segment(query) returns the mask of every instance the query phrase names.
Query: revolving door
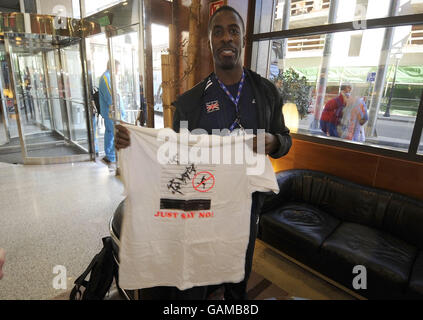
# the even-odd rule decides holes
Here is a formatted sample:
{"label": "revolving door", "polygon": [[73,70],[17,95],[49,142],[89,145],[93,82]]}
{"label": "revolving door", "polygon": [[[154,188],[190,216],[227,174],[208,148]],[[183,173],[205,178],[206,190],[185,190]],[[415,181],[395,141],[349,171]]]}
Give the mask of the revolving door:
{"label": "revolving door", "polygon": [[0,75],[1,114],[0,121],[0,162],[31,164],[41,164],[60,163],[91,160],[89,113],[87,107],[81,55],[81,38],[64,37],[41,34],[17,33],[4,33],[0,43],[0,62],[1,66]]}

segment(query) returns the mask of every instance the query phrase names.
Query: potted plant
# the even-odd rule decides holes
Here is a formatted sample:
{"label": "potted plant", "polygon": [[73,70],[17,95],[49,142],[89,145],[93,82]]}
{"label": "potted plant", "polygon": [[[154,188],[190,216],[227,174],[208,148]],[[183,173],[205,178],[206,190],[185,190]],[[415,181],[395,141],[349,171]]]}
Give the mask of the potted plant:
{"label": "potted plant", "polygon": [[295,104],[299,115],[302,120],[308,113],[310,102],[310,92],[311,86],[307,85],[307,79],[303,76],[302,78],[294,69],[290,68],[284,71],[279,71],[278,76],[273,79],[275,85],[278,89],[282,97],[284,102],[284,106],[289,103]]}

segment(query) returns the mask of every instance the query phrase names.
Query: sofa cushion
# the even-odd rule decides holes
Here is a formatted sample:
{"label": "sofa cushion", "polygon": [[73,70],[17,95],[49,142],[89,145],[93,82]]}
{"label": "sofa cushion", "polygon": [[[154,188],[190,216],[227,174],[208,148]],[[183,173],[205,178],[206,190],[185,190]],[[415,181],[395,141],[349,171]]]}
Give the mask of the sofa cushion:
{"label": "sofa cushion", "polygon": [[409,293],[413,296],[411,297],[416,298],[423,299],[423,251],[420,251],[414,264],[412,273],[410,278],[409,289]]}
{"label": "sofa cushion", "polygon": [[[356,184],[350,181],[321,172],[306,170],[301,170],[299,175],[296,169],[289,172],[280,173],[283,177],[277,181],[283,183],[290,185],[291,191],[291,201],[310,204],[333,216],[342,221],[357,223],[378,228],[382,226],[389,194],[376,189]],[[288,180],[287,175],[293,181],[288,184]]]}
{"label": "sofa cushion", "polygon": [[410,243],[421,249],[423,248],[423,202],[416,200],[397,194],[392,194],[387,205],[384,217],[382,229]]}
{"label": "sofa cushion", "polygon": [[[371,298],[401,298],[405,292],[416,255],[417,255],[417,248],[385,232],[354,223],[343,222],[327,240],[322,245],[321,252],[324,263],[323,272],[335,280],[361,295]],[[365,266],[367,271],[367,290],[355,290],[352,285],[353,279],[358,275],[353,273],[353,268],[358,265]]]}
{"label": "sofa cushion", "polygon": [[308,170],[294,169],[277,173],[277,180],[281,192],[276,195],[267,195],[263,208],[263,212],[271,210],[288,202],[294,202],[312,205],[342,221],[364,225],[385,231],[419,248],[423,248],[423,232],[421,232],[423,224],[423,202],[399,194],[376,188],[357,184],[342,178],[330,175],[323,172]]}
{"label": "sofa cushion", "polygon": [[307,204],[293,203],[289,203],[276,209],[270,211],[262,215],[260,225],[260,231],[259,236],[262,240],[283,252],[304,263],[315,263],[318,259],[318,250],[323,242],[334,230],[340,224],[339,220],[316,208]]}

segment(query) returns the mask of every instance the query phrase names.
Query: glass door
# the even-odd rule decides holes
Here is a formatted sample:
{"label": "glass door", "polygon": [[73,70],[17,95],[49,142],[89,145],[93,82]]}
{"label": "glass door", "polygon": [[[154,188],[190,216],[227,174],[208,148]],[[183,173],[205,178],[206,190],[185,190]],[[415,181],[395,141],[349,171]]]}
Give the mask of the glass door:
{"label": "glass door", "polygon": [[[107,63],[109,59],[108,41],[104,32],[87,38],[85,40],[87,50],[87,60],[89,88],[91,88],[91,94],[93,94],[94,90],[98,90],[101,77],[107,68]],[[105,128],[104,119],[99,115],[93,115],[92,120],[94,132],[93,132],[95,144],[96,155],[102,157],[105,155],[104,150],[104,140]]]}
{"label": "glass door", "polygon": [[86,152],[89,150],[89,144],[88,135],[89,135],[87,119],[88,112],[87,108],[84,90],[84,84],[82,72],[80,44],[78,43],[64,48],[60,50],[62,69],[63,81],[65,85],[64,96],[65,103],[67,108],[69,128],[70,142]]}
{"label": "glass door", "polygon": [[[1,83],[2,91],[2,127],[0,138],[9,148],[0,145],[0,161],[17,163],[34,164],[60,163],[86,160],[90,160],[89,134],[87,118],[88,113],[84,89],[80,43],[80,39],[72,38],[61,39],[57,37],[41,36],[33,34],[5,34],[5,49],[7,53],[7,72],[2,72]],[[8,100],[10,96],[9,90],[16,98],[16,107],[11,108]],[[9,152],[8,159],[2,158],[2,153]],[[11,161],[11,147],[15,147],[13,156]],[[7,79],[11,80],[8,88]]]}
{"label": "glass door", "polygon": [[[9,148],[7,149],[13,148],[17,149],[17,152],[20,152],[19,134],[14,105],[14,91],[12,90],[12,86],[9,75],[9,69],[5,53],[5,48],[4,44],[0,44],[0,115],[0,146],[4,149]],[[0,150],[0,154],[5,151]]]}
{"label": "glass door", "polygon": [[140,108],[141,102],[143,98],[142,93],[139,63],[139,27],[137,25],[117,30],[116,35],[110,38],[110,48],[112,59],[119,63],[118,73],[113,72],[113,88],[115,103],[115,119],[135,124]]}
{"label": "glass door", "polygon": [[66,121],[65,108],[63,98],[63,91],[61,81],[61,77],[60,68],[58,71],[56,67],[59,63],[58,54],[56,50],[50,50],[45,52],[46,58],[46,71],[48,75],[46,79],[48,87],[50,106],[51,104],[51,114],[53,125],[52,130],[63,137],[68,136],[67,132],[67,128],[65,127]]}

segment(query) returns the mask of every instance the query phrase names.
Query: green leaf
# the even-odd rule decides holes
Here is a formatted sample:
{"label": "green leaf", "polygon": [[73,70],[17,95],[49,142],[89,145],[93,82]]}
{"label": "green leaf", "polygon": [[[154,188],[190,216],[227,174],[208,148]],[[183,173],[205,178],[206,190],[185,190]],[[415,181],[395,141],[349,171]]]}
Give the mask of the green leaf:
{"label": "green leaf", "polygon": [[[299,114],[302,120],[308,113],[308,109],[311,101],[311,86],[307,85],[307,80],[304,76],[300,78],[300,76],[294,69],[290,68],[284,71],[280,70],[277,77],[273,80],[284,101],[284,102],[291,101],[295,103],[297,107]],[[282,82],[281,87],[278,83]]]}

